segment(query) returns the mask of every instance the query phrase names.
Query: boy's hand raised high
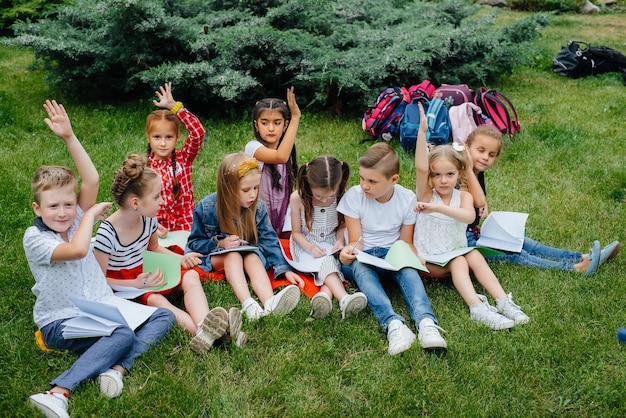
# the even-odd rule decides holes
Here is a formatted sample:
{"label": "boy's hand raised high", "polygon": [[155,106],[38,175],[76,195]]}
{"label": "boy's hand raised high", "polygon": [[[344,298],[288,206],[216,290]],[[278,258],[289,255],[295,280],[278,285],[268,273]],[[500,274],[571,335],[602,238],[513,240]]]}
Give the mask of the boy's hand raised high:
{"label": "boy's hand raised high", "polygon": [[75,137],[74,133],[71,126],[70,120],[62,104],[58,104],[55,100],[46,100],[43,106],[49,117],[44,119],[45,122],[54,134],[60,137],[66,141]]}

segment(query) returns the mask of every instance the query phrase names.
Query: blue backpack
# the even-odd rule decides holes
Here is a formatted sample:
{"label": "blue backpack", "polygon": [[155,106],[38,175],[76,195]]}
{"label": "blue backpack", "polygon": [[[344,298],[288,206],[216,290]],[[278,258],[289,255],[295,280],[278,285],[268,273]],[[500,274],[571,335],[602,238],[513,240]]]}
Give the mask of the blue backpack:
{"label": "blue backpack", "polygon": [[399,123],[400,141],[401,147],[406,151],[414,152],[420,123],[420,114],[418,104],[421,100],[428,122],[428,128],[426,136],[427,141],[434,145],[450,144],[451,127],[448,112],[448,108],[440,98],[434,98],[430,101],[418,98],[413,100],[405,108],[404,114]]}

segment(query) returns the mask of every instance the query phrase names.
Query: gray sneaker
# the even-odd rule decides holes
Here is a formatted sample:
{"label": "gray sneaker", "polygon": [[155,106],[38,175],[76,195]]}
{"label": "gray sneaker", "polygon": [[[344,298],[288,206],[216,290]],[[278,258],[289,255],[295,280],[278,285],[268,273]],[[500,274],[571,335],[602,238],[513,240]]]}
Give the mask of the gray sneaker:
{"label": "gray sneaker", "polygon": [[514,321],[515,325],[525,324],[529,322],[529,318],[521,309],[521,308],[512,301],[512,294],[510,293],[505,296],[497,299],[496,304],[497,312],[501,313],[504,316]]}
{"label": "gray sneaker", "polygon": [[311,308],[310,317],[317,319],[321,319],[327,317],[331,313],[332,309],[332,301],[330,297],[324,292],[320,291],[313,296],[311,300]]}
{"label": "gray sneaker", "polygon": [[343,320],[357,314],[367,307],[367,297],[361,292],[356,292],[356,293],[348,295],[344,298],[343,303],[340,303],[341,316]]}
{"label": "gray sneaker", "polygon": [[214,308],[206,315],[201,324],[201,331],[190,341],[190,347],[198,354],[203,355],[207,353],[212,347],[215,341],[225,335],[228,325],[228,314],[224,308],[220,307]]}
{"label": "gray sneaker", "polygon": [[507,318],[497,312],[496,308],[488,304],[487,298],[483,295],[477,295],[481,302],[470,306],[470,317],[473,321],[484,324],[495,330],[499,330],[512,328],[516,323],[512,320]]}
{"label": "gray sneaker", "polygon": [[299,302],[300,294],[299,288],[295,285],[289,285],[286,287],[271,298],[265,303],[266,307],[265,312],[277,315],[284,315],[294,310]]}
{"label": "gray sneaker", "polygon": [[231,343],[240,348],[244,348],[247,342],[247,334],[241,330],[242,326],[242,315],[240,310],[234,307],[231,307],[228,312],[228,328],[226,334],[224,338],[231,341]]}

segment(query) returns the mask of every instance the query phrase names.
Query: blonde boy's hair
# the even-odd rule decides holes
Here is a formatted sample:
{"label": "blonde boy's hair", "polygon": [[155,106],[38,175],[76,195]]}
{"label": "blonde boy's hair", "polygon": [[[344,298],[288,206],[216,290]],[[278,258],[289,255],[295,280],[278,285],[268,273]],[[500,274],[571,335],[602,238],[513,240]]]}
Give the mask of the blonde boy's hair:
{"label": "blonde boy's hair", "polygon": [[240,203],[239,196],[240,184],[241,180],[252,173],[260,174],[261,172],[258,162],[254,159],[241,152],[226,155],[223,159],[218,169],[217,186],[217,203],[218,221],[221,232],[231,234],[237,235],[251,243],[258,243],[258,235],[256,225],[256,210],[258,199],[258,193],[254,204],[247,208],[243,208]]}
{"label": "blonde boy's hair", "polygon": [[489,125],[480,125],[472,131],[468,136],[466,140],[466,146],[470,147],[477,136],[481,135],[490,137],[498,141],[500,146],[498,150],[498,156],[502,148],[503,142],[503,135],[501,131],[494,127]]}
{"label": "blonde boy's hair", "polygon": [[31,185],[34,201],[38,204],[40,204],[41,193],[53,189],[63,188],[71,185],[78,194],[78,180],[73,170],[67,167],[61,166],[41,166],[37,171],[33,178]]}
{"label": "blonde boy's hair", "polygon": [[360,167],[370,169],[378,170],[388,179],[394,175],[399,174],[400,165],[398,156],[395,150],[388,144],[383,142],[380,142],[373,145],[359,158],[358,163]]}

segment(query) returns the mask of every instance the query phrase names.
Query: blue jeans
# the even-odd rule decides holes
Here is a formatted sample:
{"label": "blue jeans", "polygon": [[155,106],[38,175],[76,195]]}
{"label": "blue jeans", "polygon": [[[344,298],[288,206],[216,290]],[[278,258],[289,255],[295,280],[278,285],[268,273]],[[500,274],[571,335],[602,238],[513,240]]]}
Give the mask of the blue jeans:
{"label": "blue jeans", "polygon": [[[570,271],[574,270],[575,264],[582,261],[582,253],[550,247],[542,244],[525,236],[521,253],[505,252],[501,255],[487,256],[484,258],[489,262],[509,262],[524,266],[534,267],[542,269],[556,269]],[[468,242],[468,246],[475,247],[477,239],[471,231],[467,231]]]}
{"label": "blue jeans", "polygon": [[118,365],[130,370],[138,357],[160,341],[176,323],[174,314],[169,310],[162,308],[158,308],[147,321],[135,331],[125,326],[117,327],[110,336],[90,338],[64,339],[62,334],[63,328],[62,324],[66,319],[57,320],[45,326],[41,330],[44,341],[49,348],[59,350],[67,350],[81,355],[72,366],[51,382],[51,386],[60,386],[74,391],[78,385],[97,376],[113,366]]}
{"label": "blue jeans", "polygon": [[[350,266],[353,278],[360,291],[366,295],[370,309],[386,333],[390,321],[399,320],[406,324],[404,318],[394,312],[391,302],[384,290],[381,282],[381,278],[394,280],[400,289],[408,306],[411,317],[415,322],[417,326],[422,319],[430,318],[437,322],[421,279],[416,269],[404,268],[397,272],[384,270],[355,260]],[[387,253],[389,248],[374,248],[365,252],[383,259]]]}

